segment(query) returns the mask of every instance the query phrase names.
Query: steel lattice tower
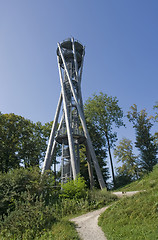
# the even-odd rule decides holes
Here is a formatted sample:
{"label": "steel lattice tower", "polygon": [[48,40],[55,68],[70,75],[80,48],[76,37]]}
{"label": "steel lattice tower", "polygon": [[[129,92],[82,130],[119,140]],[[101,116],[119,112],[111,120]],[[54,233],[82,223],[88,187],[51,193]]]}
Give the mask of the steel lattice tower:
{"label": "steel lattice tower", "polygon": [[[61,87],[61,92],[50,136],[45,157],[42,173],[47,170],[51,167],[53,157],[55,153],[57,143],[62,144],[62,153],[61,178],[62,182],[66,182],[68,178],[75,179],[80,171],[79,145],[83,143],[86,145],[87,153],[88,169],[90,180],[91,185],[93,185],[93,177],[91,163],[91,159],[92,159],[101,189],[105,187],[105,184],[92,144],[87,128],[86,123],[84,116],[82,100],[81,89],[81,81],[85,49],[82,44],[72,38],[73,39],[68,39],[59,44],[57,50],[57,57],[58,65]],[[58,127],[58,121],[61,108],[62,110],[62,116]]]}

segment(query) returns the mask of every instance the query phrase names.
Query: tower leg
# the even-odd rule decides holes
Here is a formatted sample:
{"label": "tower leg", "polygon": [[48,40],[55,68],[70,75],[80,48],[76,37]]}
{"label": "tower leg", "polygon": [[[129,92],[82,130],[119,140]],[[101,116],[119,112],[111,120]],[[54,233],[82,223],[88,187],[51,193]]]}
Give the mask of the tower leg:
{"label": "tower leg", "polygon": [[[51,151],[50,160],[47,165],[47,168],[50,169],[52,162],[55,152],[57,143],[54,137],[53,145]],[[59,126],[57,130],[57,132],[60,130],[64,116],[63,114],[59,125]]]}
{"label": "tower leg", "polygon": [[87,144],[86,145],[86,152],[87,156],[88,170],[90,182],[90,188],[93,189],[94,185],[93,171],[92,166],[91,157]]}
{"label": "tower leg", "polygon": [[[61,185],[65,184],[64,183],[64,158],[62,155],[61,162]],[[64,144],[62,144],[62,154],[64,150]]]}
{"label": "tower leg", "polygon": [[65,116],[66,125],[67,129],[68,141],[69,144],[70,158],[72,168],[73,178],[74,179],[76,178],[78,173],[79,173],[79,169],[78,168],[76,159],[75,154],[75,150],[74,143],[73,139],[72,134],[70,123],[70,119],[67,106],[66,101],[66,95],[63,83],[62,75],[59,61],[59,56],[58,59],[58,63],[59,73],[61,85],[63,101],[63,105]]}
{"label": "tower leg", "polygon": [[46,153],[44,161],[44,164],[42,169],[42,173],[44,173],[45,170],[48,170],[51,163],[51,153],[54,139],[57,126],[60,110],[62,102],[62,95],[61,93],[59,99],[56,112],[52,127],[52,128],[49,140]]}

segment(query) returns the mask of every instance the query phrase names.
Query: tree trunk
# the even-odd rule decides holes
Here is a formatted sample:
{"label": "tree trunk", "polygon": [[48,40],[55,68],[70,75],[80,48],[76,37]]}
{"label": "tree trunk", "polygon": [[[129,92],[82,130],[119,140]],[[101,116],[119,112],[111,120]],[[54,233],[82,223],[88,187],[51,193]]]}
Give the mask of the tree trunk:
{"label": "tree trunk", "polygon": [[107,133],[105,133],[105,134],[107,141],[108,145],[108,149],[110,160],[111,165],[112,175],[114,187],[116,186],[115,181],[114,171],[112,158],[111,153],[110,145],[109,138]]}

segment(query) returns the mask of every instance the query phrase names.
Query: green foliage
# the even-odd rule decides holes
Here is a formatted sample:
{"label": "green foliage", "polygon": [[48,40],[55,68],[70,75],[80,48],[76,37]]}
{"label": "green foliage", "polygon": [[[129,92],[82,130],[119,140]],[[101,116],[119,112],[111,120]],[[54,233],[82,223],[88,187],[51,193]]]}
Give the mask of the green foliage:
{"label": "green foliage", "polygon": [[89,190],[84,198],[78,199],[73,198],[73,199],[68,198],[62,199],[55,205],[54,204],[55,211],[60,218],[67,216],[77,214],[77,215],[89,211],[103,207],[111,203],[112,202],[117,200],[117,197],[109,192],[108,192],[105,190],[92,190],[94,191]]}
{"label": "green foliage", "polygon": [[75,199],[77,200],[78,199],[84,198],[86,195],[86,185],[85,181],[83,177],[78,176],[75,180],[71,180],[66,183],[62,185],[62,193],[61,191],[60,197],[64,198]]}
{"label": "green foliage", "polygon": [[71,181],[63,185],[63,189],[60,193],[60,199],[59,196],[59,191],[55,190],[53,184],[54,183],[51,172],[44,175],[42,177],[38,168],[25,169],[21,168],[0,175],[0,211],[1,215],[0,224],[0,239],[28,240],[37,239],[43,239],[47,236],[51,239],[55,239],[59,236],[63,239],[69,239],[70,234],[67,234],[66,228],[68,227],[70,232],[73,231],[72,239],[78,239],[73,225],[67,222],[61,224],[60,221],[63,217],[89,211],[103,206],[116,199],[109,193],[100,190],[92,192],[91,191],[87,192],[85,181],[82,177],[78,177],[75,181]]}
{"label": "green foliage", "polygon": [[[107,161],[105,160],[107,156],[105,147],[106,143],[104,138],[98,130],[97,127],[96,127],[86,120],[87,127],[91,138],[92,142],[97,158],[105,183],[109,177],[109,171],[107,167]],[[85,145],[81,145],[80,148],[80,172],[86,181],[87,186],[90,187],[89,176],[88,170],[87,155],[86,149]],[[92,160],[91,162],[93,174],[94,186],[98,188],[100,188],[95,170]]]}
{"label": "green foliage", "polygon": [[[131,181],[139,178],[138,158],[138,156],[135,156],[133,152],[133,148],[132,141],[126,138],[123,138],[119,143],[114,152],[114,156],[119,160],[117,162],[122,164],[121,166],[117,168],[117,176],[118,174],[117,180],[124,180],[126,181],[122,184],[124,185]],[[129,182],[126,182],[127,181]]]}
{"label": "green foliage", "polygon": [[0,212],[1,216],[0,225],[0,231],[1,233],[0,238],[3,237],[2,239],[33,239],[46,229],[51,228],[54,222],[56,222],[58,217],[57,213],[54,209],[53,204],[57,202],[58,194],[54,188],[54,180],[51,171],[41,176],[41,173],[37,167],[24,169],[23,168],[10,171],[7,173],[0,174]]}
{"label": "green foliage", "polygon": [[24,118],[17,116],[13,114],[1,114],[0,112],[0,169],[2,172],[6,172],[11,168],[17,168],[15,167],[19,166],[20,162],[19,156],[17,155],[18,149],[19,151],[19,146],[18,146],[20,138],[20,133],[23,127],[22,121],[23,123]]}
{"label": "green foliage", "polygon": [[81,177],[64,185],[62,192],[55,190],[51,171],[41,177],[40,172],[38,168],[28,168],[26,169],[22,168],[20,169],[13,170],[6,173],[0,174],[0,209],[1,213],[0,224],[0,239],[6,240],[10,239],[13,240],[52,239],[78,239],[74,226],[66,221],[60,220],[67,216],[82,213],[104,206],[117,199],[106,191],[96,190],[98,191],[88,191],[86,187],[85,180]]}
{"label": "green foliage", "polygon": [[123,119],[122,121],[123,116],[123,112],[121,108],[118,105],[118,101],[116,97],[112,97],[107,95],[108,94],[103,94],[101,91],[100,95],[93,94],[93,98],[89,98],[86,102],[84,106],[85,114],[87,121],[97,128],[100,133],[101,137],[103,135],[106,140],[106,142],[109,154],[111,165],[113,180],[113,181],[115,185],[114,173],[112,157],[111,152],[111,148],[115,146],[115,142],[117,141],[117,133],[113,131],[113,126],[117,127],[124,126]]}
{"label": "green foliage", "polygon": [[31,121],[20,116],[16,115],[12,113],[13,114],[0,114],[0,171],[8,173],[9,169],[14,169],[18,167],[22,164],[26,167],[38,165],[43,158],[44,153],[46,149],[46,142],[47,138],[43,135],[43,128],[40,122],[34,123]]}
{"label": "green foliage", "polygon": [[102,228],[106,235],[110,239],[120,239],[124,240],[129,239],[134,240],[141,239],[152,240],[150,239],[156,240],[158,235],[158,230],[157,226],[158,218],[158,200],[157,202],[158,196],[158,165],[156,165],[151,173],[146,175],[142,180],[139,180],[122,189],[122,191],[137,190],[147,190],[137,194],[132,197],[128,198],[124,198],[114,204],[108,209],[103,213],[99,219],[99,224]]}
{"label": "green foliage", "polygon": [[25,202],[25,199],[31,199],[32,202],[32,197],[35,199],[41,195],[42,194],[43,199],[48,205],[48,202],[52,202],[56,197],[56,193],[53,187],[54,183],[54,180],[51,173],[43,175],[41,179],[41,174],[38,168],[34,167],[35,168],[26,169],[22,168],[13,170],[9,172],[4,174],[0,173],[0,215],[2,216],[8,212],[9,211],[13,211],[15,208],[15,203],[16,201]]}
{"label": "green foliage", "polygon": [[[23,166],[26,168],[32,166],[38,166],[44,160],[45,150],[46,152],[47,143],[50,133],[52,122],[43,125],[39,122],[35,123],[23,117],[13,114],[14,113],[8,114],[4,114],[0,113],[0,171],[4,172],[8,172],[10,169],[14,169],[18,167]],[[56,155],[60,153],[60,149],[58,146]]]}
{"label": "green foliage", "polygon": [[15,210],[10,213],[8,217],[4,217],[4,221],[1,221],[0,227],[1,229],[1,233],[0,237],[3,237],[7,239],[18,239],[22,239],[31,240],[35,238],[37,236],[45,229],[49,229],[51,228],[53,223],[56,222],[56,217],[53,208],[44,205],[42,201],[35,199],[32,204],[28,201],[22,203],[20,202],[16,202]]}
{"label": "green foliage", "polygon": [[148,174],[145,174],[142,178],[142,179],[136,181],[120,189],[122,191],[132,191],[139,190],[137,191],[142,190],[151,190],[155,187],[156,187],[158,180],[158,164],[153,167],[153,171]]}
{"label": "green foliage", "polygon": [[63,218],[67,216],[76,214],[80,213],[84,213],[92,209],[94,209],[94,205],[90,206],[88,201],[87,198],[78,199],[73,199],[65,198],[67,199],[62,199],[55,204],[54,206],[55,208],[55,212],[61,217],[59,218]]}
{"label": "green foliage", "polygon": [[64,220],[60,221],[62,222],[57,222],[57,223],[53,225],[52,230],[50,230],[42,234],[41,237],[35,238],[35,240],[47,240],[45,239],[52,240],[78,240],[80,239],[76,231],[75,226],[74,224],[68,221]]}
{"label": "green foliage", "polygon": [[[158,123],[158,102],[156,102],[156,104],[154,106],[154,110],[156,110],[154,118],[155,122]],[[158,147],[158,132],[155,132],[154,137],[155,143]]]}
{"label": "green foliage", "polygon": [[89,191],[88,193],[88,197],[89,205],[92,206],[97,209],[108,205],[112,202],[116,201],[118,198],[114,195],[109,192],[105,189],[101,190],[95,189],[93,191]]}
{"label": "green foliage", "polygon": [[133,181],[134,181],[131,177],[131,176],[124,172],[117,172],[117,175],[115,177],[116,184],[115,185],[115,189],[117,189],[126,185],[132,182]]}
{"label": "green foliage", "polygon": [[100,95],[93,94],[93,98],[89,98],[86,102],[84,106],[85,114],[87,120],[93,125],[98,127],[98,128],[105,136],[106,138],[108,135],[110,146],[113,146],[114,142],[117,140],[117,134],[112,132],[113,125],[114,123],[116,127],[124,126],[123,119],[122,121],[123,116],[123,112],[121,108],[118,105],[118,101],[116,97],[112,97],[107,95],[100,92]]}
{"label": "green foliage", "polygon": [[153,108],[155,109],[153,110],[156,110],[155,114],[155,118],[154,116],[156,122],[158,122],[158,102],[156,102]]}
{"label": "green foliage", "polygon": [[136,139],[135,146],[139,149],[140,153],[140,165],[143,172],[147,172],[152,171],[153,167],[157,162],[157,151],[158,149],[154,141],[154,137],[151,134],[151,129],[153,125],[151,122],[151,117],[148,117],[145,109],[144,109],[139,112],[138,113],[137,107],[135,104],[131,107],[131,111],[129,111],[127,116],[129,119],[129,121],[133,123],[133,127],[136,129]]}

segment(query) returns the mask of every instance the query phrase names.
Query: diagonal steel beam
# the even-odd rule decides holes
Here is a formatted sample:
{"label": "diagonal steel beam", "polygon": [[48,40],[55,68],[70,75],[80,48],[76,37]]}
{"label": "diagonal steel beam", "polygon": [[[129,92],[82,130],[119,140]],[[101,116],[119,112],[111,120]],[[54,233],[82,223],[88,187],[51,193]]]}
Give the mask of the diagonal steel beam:
{"label": "diagonal steel beam", "polygon": [[[49,170],[52,164],[53,159],[55,152],[57,143],[55,137],[56,139],[56,135],[54,138],[53,145],[51,150],[50,161],[48,163],[48,168]],[[57,132],[60,130],[64,116],[63,114],[62,117],[60,121],[60,123],[58,127]]]}
{"label": "diagonal steel beam", "polygon": [[74,38],[71,39],[72,43],[72,46],[74,58],[75,68],[75,72],[77,81],[77,83],[79,79],[78,76],[78,65],[76,55],[75,45],[74,42]]}
{"label": "diagonal steel beam", "polygon": [[81,83],[81,81],[83,69],[83,65],[85,53],[85,47],[83,48],[82,59],[81,66],[79,80],[80,85]]}
{"label": "diagonal steel beam", "polygon": [[85,47],[83,48],[82,59],[81,66],[79,80],[79,87],[78,92],[79,90],[80,103],[82,111],[83,111],[84,107],[83,109],[83,103],[81,91],[81,82],[83,67],[83,65],[85,53]]}
{"label": "diagonal steel beam", "polygon": [[78,84],[78,93],[80,101],[80,104],[83,111],[83,104],[81,92],[81,81],[83,66],[84,54],[84,50],[83,48],[82,60],[81,65],[80,76],[78,72],[79,71],[78,69],[78,65],[77,61],[76,52],[74,41],[74,38],[71,39],[72,42],[72,46],[74,58],[75,68],[76,77]]}
{"label": "diagonal steel beam", "polygon": [[76,178],[78,173],[79,173],[79,170],[77,164],[75,153],[74,141],[73,139],[72,132],[70,124],[70,119],[67,106],[66,99],[66,95],[64,87],[62,75],[59,59],[59,57],[57,57],[58,59],[58,65],[60,80],[61,85],[61,89],[63,100],[63,105],[65,117],[66,126],[67,130],[68,139],[70,155],[71,167],[72,165],[73,179],[75,179]]}
{"label": "diagonal steel beam", "polygon": [[49,140],[47,148],[45,157],[43,166],[42,171],[43,174],[44,172],[44,171],[49,169],[50,164],[51,160],[51,153],[54,139],[57,127],[59,115],[62,102],[62,95],[61,93],[59,99],[58,103],[57,108],[55,115],[55,116],[52,127]]}

